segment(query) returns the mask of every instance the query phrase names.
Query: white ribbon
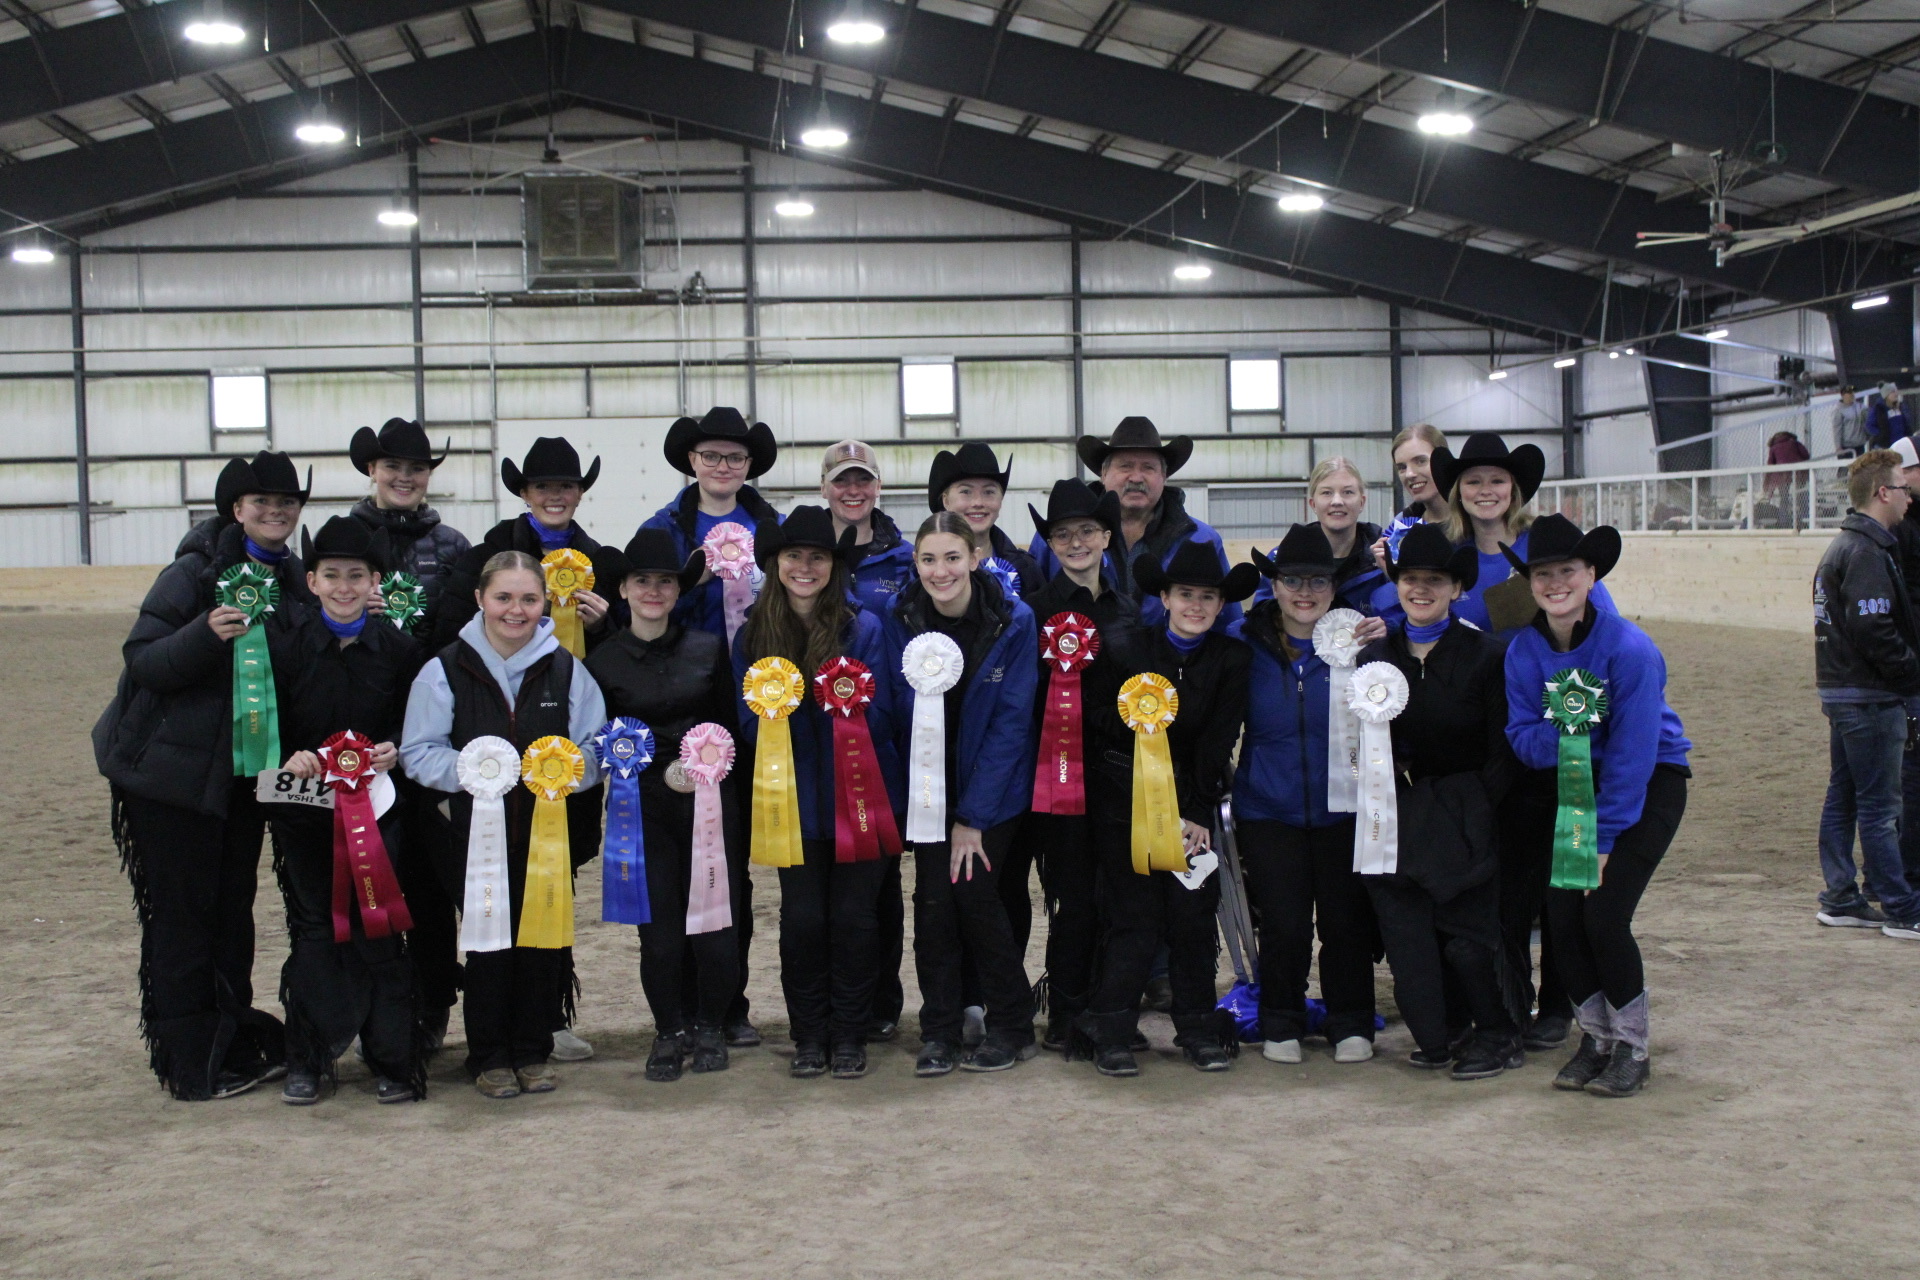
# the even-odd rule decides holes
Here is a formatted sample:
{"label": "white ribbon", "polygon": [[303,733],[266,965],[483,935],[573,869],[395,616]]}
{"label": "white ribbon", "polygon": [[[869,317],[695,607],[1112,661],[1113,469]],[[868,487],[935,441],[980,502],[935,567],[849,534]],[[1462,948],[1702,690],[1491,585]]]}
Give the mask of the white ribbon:
{"label": "white ribbon", "polygon": [[482,736],[469,741],[460,753],[456,771],[462,788],[473,798],[466,862],[463,910],[458,945],[464,951],[485,952],[511,949],[513,941],[504,798],[521,780],[521,754],[507,740],[493,736]]}
{"label": "white ribbon", "polygon": [[940,632],[925,632],[909,641],[902,654],[902,673],[915,691],[909,757],[910,776],[905,841],[918,845],[936,843],[949,839],[947,816],[944,695],[958,683],[964,671],[964,656],[956,642]]}
{"label": "white ribbon", "polygon": [[1365,620],[1364,615],[1350,608],[1331,609],[1315,626],[1312,638],[1315,653],[1329,667],[1328,808],[1330,812],[1355,812],[1358,806],[1359,760],[1359,728],[1348,706],[1348,689],[1356,657],[1363,646],[1354,637],[1354,629]]}
{"label": "white ribbon", "polygon": [[1406,676],[1393,664],[1375,661],[1352,673],[1347,703],[1360,728],[1359,760],[1360,766],[1358,819],[1356,823],[1353,870],[1362,875],[1395,874],[1398,860],[1396,774],[1389,723],[1406,708],[1410,692]]}

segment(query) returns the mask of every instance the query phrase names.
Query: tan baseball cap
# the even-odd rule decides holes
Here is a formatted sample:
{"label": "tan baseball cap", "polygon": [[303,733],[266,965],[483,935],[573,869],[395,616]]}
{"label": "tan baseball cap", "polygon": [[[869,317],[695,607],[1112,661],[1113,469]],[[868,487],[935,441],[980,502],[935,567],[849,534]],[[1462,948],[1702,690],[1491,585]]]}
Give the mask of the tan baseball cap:
{"label": "tan baseball cap", "polygon": [[822,462],[822,481],[832,480],[847,470],[857,468],[866,470],[880,480],[881,474],[877,456],[872,448],[864,442],[849,439],[838,442],[826,449]]}

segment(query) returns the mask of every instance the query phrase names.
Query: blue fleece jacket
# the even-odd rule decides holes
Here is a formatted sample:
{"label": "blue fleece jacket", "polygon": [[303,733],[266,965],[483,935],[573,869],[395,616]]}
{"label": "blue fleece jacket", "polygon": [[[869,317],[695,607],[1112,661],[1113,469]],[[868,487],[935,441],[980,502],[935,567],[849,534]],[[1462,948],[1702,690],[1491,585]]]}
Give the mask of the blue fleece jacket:
{"label": "blue fleece jacket", "polygon": [[1276,820],[1298,828],[1324,828],[1351,816],[1331,813],[1326,808],[1328,777],[1329,670],[1321,657],[1311,653],[1299,664],[1290,663],[1280,645],[1277,603],[1265,602],[1231,627],[1228,634],[1246,642],[1252,651],[1249,704],[1232,795],[1235,820]]}
{"label": "blue fleece jacket", "polygon": [[864,609],[878,618],[886,618],[903,591],[915,580],[912,544],[903,537],[894,521],[883,511],[876,509],[873,516],[872,541],[866,545],[868,554],[855,566],[852,575],[852,586],[854,594]]}
{"label": "blue fleece jacket", "polygon": [[[642,523],[641,528],[663,530],[673,538],[677,553],[683,562],[701,544],[714,525],[733,522],[752,534],[760,517],[769,516],[777,521],[785,519],[762,500],[752,486],[742,486],[735,510],[726,516],[712,517],[698,510],[698,488],[688,484],[679,495]],[[718,577],[683,594],[673,613],[673,620],[688,628],[707,631],[725,638],[724,585]],[[764,575],[755,567],[752,578],[757,588]],[[689,537],[685,521],[692,520],[693,536]]]}
{"label": "blue fleece jacket", "polygon": [[1679,718],[1665,702],[1666,667],[1659,649],[1639,627],[1615,613],[1596,608],[1590,612],[1591,628],[1569,652],[1556,652],[1537,627],[1521,628],[1506,651],[1505,672],[1509,709],[1507,736],[1521,764],[1533,769],[1557,769],[1560,730],[1545,718],[1543,696],[1546,682],[1562,670],[1576,666],[1600,678],[1607,694],[1606,716],[1590,733],[1596,791],[1599,852],[1610,853],[1618,836],[1640,820],[1653,768],[1662,763],[1687,767],[1690,747]]}
{"label": "blue fleece jacket", "polygon": [[[1453,616],[1461,619],[1505,642],[1510,641],[1517,630],[1495,631],[1482,597],[1487,589],[1505,581],[1514,574],[1514,570],[1503,554],[1497,550],[1491,555],[1479,553],[1479,576],[1473,588],[1462,595],[1451,608]],[[1603,584],[1597,583],[1589,599],[1598,610],[1617,615],[1618,609]],[[1511,544],[1518,555],[1526,560],[1530,531],[1523,531]]]}

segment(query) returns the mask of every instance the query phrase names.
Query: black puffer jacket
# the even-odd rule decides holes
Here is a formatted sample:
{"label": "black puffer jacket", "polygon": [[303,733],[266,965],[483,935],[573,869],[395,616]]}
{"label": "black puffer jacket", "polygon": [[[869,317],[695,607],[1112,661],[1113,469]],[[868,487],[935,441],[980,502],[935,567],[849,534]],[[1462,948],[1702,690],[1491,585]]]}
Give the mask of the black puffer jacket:
{"label": "black puffer jacket", "polygon": [[[109,781],[135,796],[224,818],[234,778],[231,741],[232,645],[219,639],[207,624],[218,575],[245,559],[243,530],[237,523],[215,516],[192,529],[178,549],[176,561],[159,574],[122,649],[126,665],[115,697],[92,731],[98,769]],[[281,587],[280,605],[265,623],[270,635],[297,627],[304,619],[311,600],[306,591],[304,569],[297,555],[290,555],[275,571]]]}
{"label": "black puffer jacket", "polygon": [[615,633],[590,653],[585,664],[604,692],[608,717],[629,716],[643,721],[655,735],[654,762],[641,775],[645,795],[667,799],[664,777],[667,766],[678,758],[682,739],[698,723],[715,722],[737,737],[737,692],[725,639],[707,631],[687,628],[675,623],[656,641],[641,640],[630,628]]}
{"label": "black puffer jacket", "polygon": [[[1115,648],[1109,679],[1124,680],[1142,672],[1156,672],[1173,683],[1179,699],[1175,720],[1167,733],[1181,818],[1211,828],[1217,807],[1232,785],[1234,749],[1239,739],[1247,706],[1252,655],[1246,644],[1217,631],[1208,633],[1192,655],[1182,655],[1169,641],[1164,627],[1131,631]],[[1129,813],[1135,736],[1120,718],[1117,704],[1118,684],[1110,691],[1085,681],[1088,776],[1100,779],[1109,795],[1126,796]]]}
{"label": "black puffer jacket", "polygon": [[[546,553],[539,537],[523,514],[500,522],[487,532],[480,544],[465,551],[449,573],[441,601],[432,618],[429,648],[436,652],[457,640],[461,628],[479,611],[475,597],[482,569],[492,556],[504,551],[521,551],[539,562]],[[568,546],[593,558],[603,549],[576,521],[570,526]],[[609,624],[615,623],[615,613],[624,617],[625,607],[609,584],[596,584],[596,593],[606,596],[616,605],[609,612]],[[595,644],[606,633],[604,629],[587,637],[589,645]]]}
{"label": "black puffer jacket", "polygon": [[[470,543],[462,533],[443,523],[439,514],[429,505],[413,512],[379,508],[369,497],[355,505],[349,514],[371,528],[387,532],[395,569],[412,575],[420,581],[426,597],[429,620],[457,565],[470,549]],[[422,634],[431,634],[430,629],[422,628]]]}

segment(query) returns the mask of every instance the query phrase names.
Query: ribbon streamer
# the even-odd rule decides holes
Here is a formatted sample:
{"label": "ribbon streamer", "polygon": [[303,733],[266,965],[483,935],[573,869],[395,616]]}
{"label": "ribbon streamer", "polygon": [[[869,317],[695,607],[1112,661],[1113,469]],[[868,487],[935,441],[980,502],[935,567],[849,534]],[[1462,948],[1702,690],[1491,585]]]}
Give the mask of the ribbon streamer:
{"label": "ribbon streamer", "polygon": [[459,943],[461,951],[488,952],[509,949],[513,944],[504,798],[520,780],[520,754],[509,741],[492,735],[471,739],[460,752],[456,772],[461,786],[472,798]]}
{"label": "ribbon streamer", "polygon": [[372,939],[412,930],[413,922],[379,829],[369,785],[374,777],[371,739],[352,731],[342,731],[328,738],[317,753],[325,771],[323,779],[334,791],[332,914],[335,943],[345,943],[352,939],[351,915],[357,908],[365,937]]}
{"label": "ribbon streamer", "polygon": [[600,729],[590,742],[607,773],[606,819],[603,843],[602,922],[637,926],[651,923],[639,776],[653,760],[656,740],[648,725],[631,717],[616,717]]}
{"label": "ribbon streamer", "polygon": [[1404,673],[1391,663],[1376,660],[1355,671],[1348,687],[1348,707],[1359,723],[1359,757],[1361,772],[1358,790],[1359,808],[1355,831],[1353,870],[1361,875],[1385,875],[1397,872],[1398,840],[1396,777],[1390,723],[1405,709],[1411,692]]}
{"label": "ribbon streamer", "polygon": [[1545,717],[1559,728],[1557,771],[1558,794],[1550,884],[1551,888],[1589,890],[1600,887],[1595,787],[1590,733],[1604,719],[1608,709],[1604,681],[1582,668],[1566,668],[1555,674],[1543,688]]}
{"label": "ribbon streamer", "polygon": [[584,632],[573,598],[578,591],[591,590],[596,580],[591,561],[585,554],[572,548],[560,548],[546,554],[541,560],[556,640],[577,659],[585,656]]}
{"label": "ribbon streamer", "polygon": [[1122,686],[1117,700],[1122,721],[1135,733],[1131,827],[1132,870],[1143,875],[1156,871],[1188,871],[1167,731],[1177,716],[1179,700],[1175,686],[1161,674],[1149,672],[1130,677]]}
{"label": "ribbon streamer", "polygon": [[930,630],[909,640],[902,653],[903,674],[915,692],[910,739],[910,769],[905,840],[916,845],[937,843],[948,840],[945,694],[956,686],[964,673],[965,658],[956,641],[944,634]]}
{"label": "ribbon streamer", "polygon": [[569,848],[566,799],[584,776],[585,757],[580,748],[564,736],[551,735],[535,740],[521,758],[523,782],[535,797],[521,919],[515,946],[557,950],[574,945],[572,873]]}
{"label": "ribbon streamer", "polygon": [[726,860],[722,808],[719,785],[732,769],[735,755],[733,736],[717,723],[707,722],[694,726],[682,739],[679,759],[682,769],[696,786],[689,893],[685,929],[688,937],[721,930],[732,926],[729,874]]}
{"label": "ribbon streamer", "polygon": [[835,768],[835,860],[842,863],[875,860],[884,855],[897,855],[904,850],[881,774],[865,711],[874,698],[875,680],[870,670],[858,660],[843,656],[825,662],[814,678],[814,697],[832,722]]}
{"label": "ribbon streamer", "polygon": [[1049,676],[1034,783],[1032,807],[1033,812],[1069,815],[1085,814],[1082,672],[1100,652],[1100,635],[1093,621],[1081,613],[1066,611],[1052,615],[1040,630],[1040,654]]}
{"label": "ribbon streamer", "polygon": [[1354,638],[1354,628],[1365,620],[1364,615],[1350,608],[1331,609],[1315,626],[1312,638],[1315,653],[1329,666],[1328,809],[1332,812],[1354,812],[1358,810],[1360,730],[1348,704],[1348,688],[1357,656],[1363,645]]}
{"label": "ribbon streamer", "polygon": [[724,522],[714,526],[702,542],[708,566],[716,577],[722,581],[722,596],[726,639],[730,647],[756,597],[758,572],[756,568],[753,533],[738,524]]}
{"label": "ribbon streamer", "polygon": [[750,860],[757,865],[784,867],[802,865],[803,859],[796,779],[789,717],[799,708],[807,686],[797,667],[787,659],[771,656],[751,664],[743,678],[743,700],[760,721],[755,756],[751,808]]}
{"label": "ribbon streamer", "polygon": [[217,604],[238,608],[247,615],[248,629],[233,640],[232,737],[233,774],[248,777],[282,764],[276,692],[268,646],[262,622],[267,614],[274,612],[279,600],[279,585],[270,568],[250,561],[232,566],[218,577],[215,594]]}
{"label": "ribbon streamer", "polygon": [[385,618],[404,633],[414,634],[426,613],[426,600],[423,586],[413,574],[395,571],[383,578],[381,585]]}

